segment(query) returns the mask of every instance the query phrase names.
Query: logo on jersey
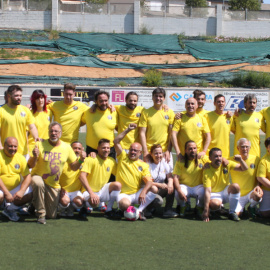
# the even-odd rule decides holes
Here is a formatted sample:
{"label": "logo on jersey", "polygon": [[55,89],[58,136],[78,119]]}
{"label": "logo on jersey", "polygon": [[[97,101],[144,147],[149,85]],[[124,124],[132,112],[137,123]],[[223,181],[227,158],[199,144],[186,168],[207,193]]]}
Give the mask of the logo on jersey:
{"label": "logo on jersey", "polygon": [[25,118],[26,114],[25,112],[21,112],[20,114],[23,118],[24,116]]}
{"label": "logo on jersey", "polygon": [[19,164],[15,164],[14,167],[14,168],[18,170],[20,167],[20,165]]}
{"label": "logo on jersey", "polygon": [[253,169],[255,168],[255,164],[250,164],[250,168]]}
{"label": "logo on jersey", "polygon": [[108,173],[110,171],[110,167],[107,167],[106,171],[107,170]]}
{"label": "logo on jersey", "polygon": [[257,118],[255,118],[255,122],[259,123],[259,119]]}
{"label": "logo on jersey", "polygon": [[169,118],[169,116],[167,115],[165,115],[165,119],[168,120]]}
{"label": "logo on jersey", "polygon": [[112,116],[110,115],[109,114],[107,118],[110,120],[112,120]]}
{"label": "logo on jersey", "polygon": [[138,168],[139,171],[142,171],[143,169],[140,165]]}
{"label": "logo on jersey", "polygon": [[226,121],[227,124],[230,124],[231,122],[228,118]]}
{"label": "logo on jersey", "polygon": [[76,106],[73,107],[74,110],[78,110],[78,107]]}
{"label": "logo on jersey", "polygon": [[136,117],[140,117],[141,115],[141,113],[137,113],[136,116]]}
{"label": "logo on jersey", "polygon": [[50,122],[50,117],[48,116],[47,120]]}
{"label": "logo on jersey", "polygon": [[198,127],[202,127],[202,125],[199,121],[197,124]]}
{"label": "logo on jersey", "polygon": [[203,164],[201,163],[199,163],[199,168],[203,169],[201,168],[203,168]]}
{"label": "logo on jersey", "polygon": [[227,174],[228,173],[228,169],[226,168],[223,169],[223,174]]}

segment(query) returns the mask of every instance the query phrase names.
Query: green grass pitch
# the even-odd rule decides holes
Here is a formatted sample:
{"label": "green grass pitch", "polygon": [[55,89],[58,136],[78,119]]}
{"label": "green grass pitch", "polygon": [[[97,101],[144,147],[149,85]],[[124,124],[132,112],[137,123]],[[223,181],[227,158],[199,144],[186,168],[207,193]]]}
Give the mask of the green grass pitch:
{"label": "green grass pitch", "polygon": [[[0,219],[1,244],[0,249],[1,259],[0,264],[2,269],[113,269],[253,269],[266,269],[269,265],[269,219],[260,219],[253,221],[246,218],[237,223],[229,220],[225,217],[219,217],[207,223],[197,220],[193,214],[188,215],[186,219],[164,219],[158,216],[145,222],[114,221],[105,219],[102,213],[95,212],[88,217],[88,221],[80,221],[76,216],[71,219],[48,220],[46,225],[37,225],[35,217],[27,218],[22,222],[17,223],[9,222],[4,217]],[[85,136],[81,136],[81,141],[85,142]]]}

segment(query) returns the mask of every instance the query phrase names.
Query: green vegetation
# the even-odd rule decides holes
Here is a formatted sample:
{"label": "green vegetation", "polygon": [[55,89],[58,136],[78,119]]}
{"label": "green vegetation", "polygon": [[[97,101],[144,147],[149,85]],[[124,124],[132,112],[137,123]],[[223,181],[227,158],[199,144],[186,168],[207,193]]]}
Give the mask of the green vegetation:
{"label": "green vegetation", "polygon": [[150,29],[145,25],[144,24],[140,27],[139,32],[139,34],[144,35],[151,35],[152,33],[151,34],[152,29]]}
{"label": "green vegetation", "polygon": [[217,36],[219,37],[211,36],[207,36],[209,37],[205,37],[205,39],[207,42],[216,43],[231,43],[248,42],[254,42],[265,41],[269,41],[270,39],[270,37],[260,38],[253,38],[235,37],[231,37]]}
{"label": "green vegetation", "polygon": [[202,87],[208,87],[209,86],[209,82],[208,82],[204,80],[202,80],[201,82],[200,80],[199,86]]}
{"label": "green vegetation", "polygon": [[226,80],[223,82],[231,85],[235,87],[242,87],[261,88],[270,87],[270,74],[265,72],[259,72],[251,71],[247,72],[237,72],[232,80]]}
{"label": "green vegetation", "polygon": [[128,84],[124,81],[120,81],[116,83],[116,86],[123,87],[127,86]]}
{"label": "green vegetation", "polygon": [[49,39],[54,39],[54,40],[59,38],[59,32],[56,30],[51,30],[49,33]]}
{"label": "green vegetation", "polygon": [[3,59],[11,59],[24,58],[26,57],[31,60],[51,59],[65,57],[68,55],[66,53],[58,52],[40,52],[28,50],[21,50],[3,49],[4,48],[0,49],[0,58]]}
{"label": "green vegetation", "polygon": [[261,1],[255,0],[229,0],[229,9],[232,10],[244,10],[246,9],[254,11],[262,9],[261,8]]}
{"label": "green vegetation", "polygon": [[162,76],[163,78],[162,72],[157,70],[153,68],[151,68],[151,69],[145,72],[144,76],[144,80],[142,81],[142,85],[151,87],[152,86],[154,87],[161,86],[163,82]]}
{"label": "green vegetation", "polygon": [[186,5],[189,7],[207,7],[207,3],[206,0],[186,0]]}

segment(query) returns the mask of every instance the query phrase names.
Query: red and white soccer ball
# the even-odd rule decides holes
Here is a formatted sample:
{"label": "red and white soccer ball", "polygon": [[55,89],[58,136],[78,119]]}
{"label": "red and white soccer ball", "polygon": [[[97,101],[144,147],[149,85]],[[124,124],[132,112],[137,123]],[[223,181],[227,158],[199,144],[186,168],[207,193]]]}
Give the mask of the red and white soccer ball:
{"label": "red and white soccer ball", "polygon": [[139,212],[137,208],[133,206],[129,206],[125,212],[124,213],[124,217],[128,220],[130,221],[134,221],[138,219],[139,217]]}

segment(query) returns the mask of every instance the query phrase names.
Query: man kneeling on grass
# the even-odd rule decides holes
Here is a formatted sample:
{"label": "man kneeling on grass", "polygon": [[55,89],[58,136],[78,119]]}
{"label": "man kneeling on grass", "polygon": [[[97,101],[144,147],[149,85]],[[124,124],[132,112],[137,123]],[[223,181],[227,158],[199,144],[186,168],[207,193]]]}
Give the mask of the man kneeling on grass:
{"label": "man kneeling on grass", "polygon": [[[32,188],[29,186],[31,182],[31,178],[27,164],[26,160],[23,155],[17,152],[18,146],[18,142],[16,138],[12,137],[7,137],[4,142],[4,149],[0,151],[0,165],[1,169],[0,176],[0,203],[1,205],[5,198],[5,210],[1,213],[10,219],[10,220],[15,222],[19,220],[19,216],[17,215],[16,210],[21,206],[32,200]],[[21,176],[23,177],[23,181],[21,183]]]}
{"label": "man kneeling on grass", "polygon": [[[142,152],[142,146],[138,143],[131,143],[128,155],[122,148],[120,143],[127,133],[137,128],[137,125],[133,123],[134,124],[129,124],[129,127],[116,137],[114,141],[115,149],[117,154],[118,164],[117,172],[116,176],[116,180],[120,182],[122,186],[121,193],[118,197],[119,208],[124,211],[132,204],[140,204],[139,209],[139,220],[146,220],[142,211],[155,199],[156,196],[157,195],[150,191],[153,182],[151,176],[149,169],[149,165],[141,160],[139,158]],[[141,184],[145,184],[144,188]]]}
{"label": "man kneeling on grass", "polygon": [[121,215],[118,211],[114,212],[112,207],[121,189],[121,184],[118,182],[108,182],[112,173],[114,176],[116,173],[116,161],[111,157],[109,157],[110,151],[110,141],[106,139],[101,139],[98,143],[97,151],[98,151],[96,158],[91,157],[87,157],[84,162],[80,175],[80,179],[83,186],[82,192],[83,196],[85,202],[90,204],[93,208],[98,206],[100,202],[108,202],[107,209],[104,216],[108,218],[115,219],[121,219]]}
{"label": "man kneeling on grass", "polygon": [[240,155],[235,155],[234,158],[239,163],[229,160],[227,166],[225,166],[222,161],[222,151],[218,148],[212,148],[209,153],[209,158],[211,162],[209,168],[205,168],[203,172],[203,183],[205,190],[204,207],[204,211],[202,216],[204,221],[209,222],[209,210],[219,210],[222,204],[229,202],[230,206],[229,215],[230,220],[239,221],[240,219],[236,213],[236,209],[240,198],[240,189],[238,184],[234,183],[230,185],[229,180],[229,174],[231,170],[244,171],[248,169],[247,165]]}

